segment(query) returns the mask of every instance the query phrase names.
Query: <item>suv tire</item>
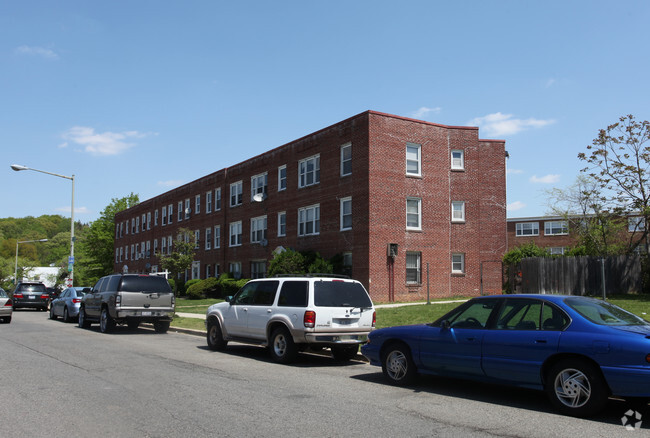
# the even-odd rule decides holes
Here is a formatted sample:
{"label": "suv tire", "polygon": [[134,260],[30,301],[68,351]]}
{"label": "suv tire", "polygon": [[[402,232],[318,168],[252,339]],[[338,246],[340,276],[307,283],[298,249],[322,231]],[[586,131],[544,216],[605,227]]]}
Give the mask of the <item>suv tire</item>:
{"label": "suv tire", "polygon": [[78,327],[86,329],[90,328],[91,324],[86,318],[84,307],[81,307],[79,311],[78,322]]}
{"label": "suv tire", "polygon": [[155,332],[160,333],[166,333],[168,330],[170,326],[170,322],[168,321],[155,321],[153,324]]}
{"label": "suv tire", "polygon": [[227,343],[223,338],[223,334],[219,322],[213,318],[208,321],[207,332],[207,344],[210,349],[214,351],[222,351],[226,349]]}
{"label": "suv tire", "polygon": [[347,361],[352,359],[356,357],[358,353],[359,347],[358,343],[353,345],[335,346],[331,347],[331,351],[334,358],[339,361]]}
{"label": "suv tire", "polygon": [[272,360],[277,363],[286,364],[290,363],[296,360],[298,354],[298,350],[288,329],[284,327],[280,327],[273,331],[270,340],[269,349]]}
{"label": "suv tire", "polygon": [[68,308],[66,307],[65,306],[63,316],[63,320],[65,323],[69,323],[71,320],[69,314]]}
{"label": "suv tire", "polygon": [[103,307],[101,311],[100,318],[100,331],[103,333],[110,333],[115,327],[115,322],[109,313],[108,308]]}

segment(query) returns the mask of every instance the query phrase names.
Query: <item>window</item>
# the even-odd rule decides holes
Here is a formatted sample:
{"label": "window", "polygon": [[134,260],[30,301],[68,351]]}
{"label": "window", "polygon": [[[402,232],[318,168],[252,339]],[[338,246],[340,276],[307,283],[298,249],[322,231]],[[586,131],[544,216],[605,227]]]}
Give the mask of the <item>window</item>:
{"label": "window", "polygon": [[238,221],[230,224],[230,247],[239,246],[242,244],[242,222]]}
{"label": "window", "polygon": [[135,233],[139,233],[140,223],[140,219],[141,218],[137,217],[135,219],[135,226],[134,231]]}
{"label": "window", "polygon": [[406,148],[406,174],[408,175],[421,176],[421,145],[413,143],[407,143]]}
{"label": "window", "polygon": [[147,241],[146,244],[146,252],[145,256],[148,258],[152,257],[151,256],[151,241]]}
{"label": "window", "polygon": [[251,177],[251,201],[254,197],[256,194],[262,195],[266,199],[267,191],[267,186],[268,178],[267,173],[258,175]]}
{"label": "window", "polygon": [[253,218],[251,220],[251,243],[261,243],[266,240],[267,234],[267,219],[266,215],[261,217]]}
{"label": "window", "polygon": [[[264,278],[266,275],[266,261],[251,261],[251,278],[253,279],[260,278]],[[274,297],[273,293],[273,300],[269,304],[269,305],[273,303]],[[275,292],[275,289],[272,291]]]}
{"label": "window", "polygon": [[201,195],[196,195],[195,198],[195,207],[194,212],[195,214],[199,214],[201,210]]}
{"label": "window", "polygon": [[119,232],[119,237],[122,238],[124,234],[124,222],[122,222],[120,223]]}
{"label": "window", "polygon": [[171,225],[173,221],[172,222],[173,214],[173,206],[174,205],[170,204],[168,206],[168,225]]}
{"label": "window", "polygon": [[406,252],[406,284],[421,284],[421,252]]}
{"label": "window", "polygon": [[151,221],[152,217],[151,212],[148,212],[147,215],[147,230],[150,230],[151,228]]}
{"label": "window", "polygon": [[167,244],[166,238],[163,237],[161,240],[161,254],[165,255],[166,253],[166,242]]}
{"label": "window", "polygon": [[154,239],[153,244],[153,255],[156,256],[158,255],[158,239]]}
{"label": "window", "polygon": [[230,185],[230,206],[232,207],[237,206],[242,204],[243,184],[241,180],[237,182]]}
{"label": "window", "polygon": [[318,155],[299,161],[299,188],[305,187],[317,184],[319,184],[320,180],[320,157],[321,156]]}
{"label": "window", "polygon": [[195,230],[194,235],[194,242],[195,246],[194,247],[195,249],[199,249],[200,243],[200,230]]}
{"label": "window", "polygon": [[566,221],[545,221],[545,235],[564,235],[568,234],[568,227]]}
{"label": "window", "polygon": [[139,260],[141,258],[140,255],[141,255],[140,250],[140,245],[141,244],[137,243],[135,245],[135,260]]}
{"label": "window", "polygon": [[535,236],[539,235],[539,222],[530,222],[528,223],[516,223],[516,236]]}
{"label": "window", "polygon": [[347,276],[352,277],[352,252],[344,252],[343,255],[343,270],[342,274]]}
{"label": "window", "polygon": [[416,230],[421,230],[421,198],[407,198],[406,213],[407,221],[406,225],[407,229]]}
{"label": "window", "polygon": [[183,220],[183,203],[184,202],[180,201],[178,203],[178,210],[177,219],[179,222]]}
{"label": "window", "polygon": [[283,281],[278,300],[278,306],[297,307],[307,307],[309,295],[309,283],[306,281]]}
{"label": "window", "polygon": [[238,279],[240,279],[242,275],[241,268],[241,262],[233,262],[229,263],[229,271],[233,276],[233,278]]}
{"label": "window", "polygon": [[465,220],[465,202],[463,201],[453,201],[452,204],[452,219],[451,217],[452,222],[464,222]]}
{"label": "window", "polygon": [[172,250],[172,237],[171,235],[167,237],[167,248],[168,254],[171,254]]}
{"label": "window", "polygon": [[127,244],[124,248],[124,254],[125,260],[129,261],[129,248]]}
{"label": "window", "polygon": [[278,191],[281,191],[286,190],[287,186],[287,174],[286,165],[285,165],[278,167]]}
{"label": "window", "polygon": [[563,255],[565,250],[565,248],[563,247],[549,247],[548,250],[551,255]]}
{"label": "window", "polygon": [[142,232],[146,231],[146,214],[142,214],[141,221],[141,226],[142,224],[141,230]]}
{"label": "window", "polygon": [[351,210],[352,199],[351,197],[348,197],[340,199],[340,231],[348,230],[352,229],[352,208]]}
{"label": "window", "polygon": [[300,236],[315,235],[319,234],[320,220],[320,207],[318,204],[313,206],[306,207],[298,210],[298,235]]}
{"label": "window", "polygon": [[215,226],[214,229],[214,248],[220,248],[220,226]]}
{"label": "window", "polygon": [[165,206],[163,207],[162,208],[162,225],[165,226],[167,222],[167,207]]}
{"label": "window", "polygon": [[465,255],[461,253],[455,253],[457,254],[452,254],[452,274],[464,274],[465,272]]}
{"label": "window", "polygon": [[205,248],[206,250],[210,250],[211,249],[212,241],[212,228],[206,228],[205,233]]}
{"label": "window", "polygon": [[464,151],[462,150],[452,150],[451,153],[451,169],[454,170],[464,170]]}
{"label": "window", "polygon": [[219,189],[215,189],[215,202],[214,211],[220,211],[221,209],[221,188],[217,188]]}
{"label": "window", "polygon": [[211,213],[212,211],[212,191],[208,191],[210,192],[206,192],[206,213]]}
{"label": "window", "polygon": [[211,277],[211,265],[209,264],[208,263],[205,267],[205,277],[206,279]]}
{"label": "window", "polygon": [[281,212],[279,213],[278,214],[278,226],[277,235],[280,236],[286,236],[286,212]]}
{"label": "window", "polygon": [[124,249],[125,248],[121,247],[119,249],[119,262],[122,262],[123,261]]}
{"label": "window", "polygon": [[192,264],[192,269],[191,278],[194,279],[200,279],[200,262],[198,261],[193,261]]}
{"label": "window", "polygon": [[341,163],[340,176],[346,176],[352,174],[352,165],[351,146],[352,148],[351,142],[341,146]]}
{"label": "window", "polygon": [[159,220],[159,211],[157,208],[154,212],[154,226],[158,226]]}
{"label": "window", "polygon": [[185,201],[185,212],[184,210],[186,220],[189,219],[192,212],[190,205],[190,200],[188,197]]}
{"label": "window", "polygon": [[643,217],[631,217],[629,218],[628,219],[628,231],[630,232],[645,231],[645,218]]}

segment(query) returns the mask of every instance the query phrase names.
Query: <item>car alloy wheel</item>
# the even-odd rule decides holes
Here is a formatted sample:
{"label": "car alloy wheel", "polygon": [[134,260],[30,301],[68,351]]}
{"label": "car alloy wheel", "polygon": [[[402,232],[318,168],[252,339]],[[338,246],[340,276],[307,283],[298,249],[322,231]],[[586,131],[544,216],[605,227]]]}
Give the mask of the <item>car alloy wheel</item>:
{"label": "car alloy wheel", "polygon": [[415,365],[412,360],[410,351],[407,346],[400,343],[394,343],[387,347],[383,356],[382,365],[382,370],[389,382],[395,385],[405,385],[411,382],[414,378],[416,374]]}
{"label": "car alloy wheel", "polygon": [[579,360],[565,360],[553,366],[547,376],[546,387],[547,393],[551,401],[558,410],[565,414],[580,417],[592,415],[602,409],[606,404],[609,391],[600,371],[597,367],[585,361]]}
{"label": "car alloy wheel", "polygon": [[297,357],[297,349],[289,331],[285,327],[281,327],[274,330],[271,338],[270,351],[272,359],[276,362],[285,364],[293,362]]}

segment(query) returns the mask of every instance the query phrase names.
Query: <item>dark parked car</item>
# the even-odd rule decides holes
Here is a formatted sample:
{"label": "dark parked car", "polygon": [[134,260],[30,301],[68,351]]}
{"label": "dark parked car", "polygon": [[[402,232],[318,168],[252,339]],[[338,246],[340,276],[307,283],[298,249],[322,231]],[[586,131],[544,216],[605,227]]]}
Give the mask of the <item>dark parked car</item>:
{"label": "dark parked car", "polygon": [[59,316],[63,318],[64,322],[70,322],[78,318],[79,310],[81,301],[84,295],[92,289],[88,287],[70,287],[61,292],[58,297],[53,300],[50,305],[50,319],[57,319]]}
{"label": "dark parked car", "polygon": [[12,300],[13,298],[13,309],[22,308],[36,308],[46,312],[48,306],[49,296],[45,284],[38,282],[20,282],[16,287],[13,293]]}
{"label": "dark parked car", "polygon": [[431,324],[383,328],[370,333],[369,342],[360,349],[373,365],[381,366],[384,375],[392,384],[403,385],[411,382],[417,373],[464,378],[545,390],[552,404],[562,413],[577,416],[591,415],[602,409],[610,396],[648,400],[650,396],[650,323],[639,317],[605,301],[579,296],[527,295],[477,297],[461,305]]}

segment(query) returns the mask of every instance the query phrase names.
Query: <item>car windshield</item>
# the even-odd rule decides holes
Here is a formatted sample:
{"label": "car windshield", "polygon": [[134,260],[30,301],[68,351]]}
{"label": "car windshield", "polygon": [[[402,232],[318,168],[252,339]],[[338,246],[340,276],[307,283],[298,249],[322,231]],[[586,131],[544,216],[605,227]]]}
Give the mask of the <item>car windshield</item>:
{"label": "car windshield", "polygon": [[595,324],[611,326],[634,326],[650,324],[649,322],[617,306],[605,301],[579,298],[567,298],[565,301],[566,304],[581,315]]}
{"label": "car windshield", "polygon": [[9,297],[8,296],[6,292],[2,289],[0,289],[0,297],[5,298]]}
{"label": "car windshield", "polygon": [[314,284],[314,305],[322,307],[344,307],[367,308],[372,307],[372,303],[366,291],[360,283],[340,281],[316,281]]}

